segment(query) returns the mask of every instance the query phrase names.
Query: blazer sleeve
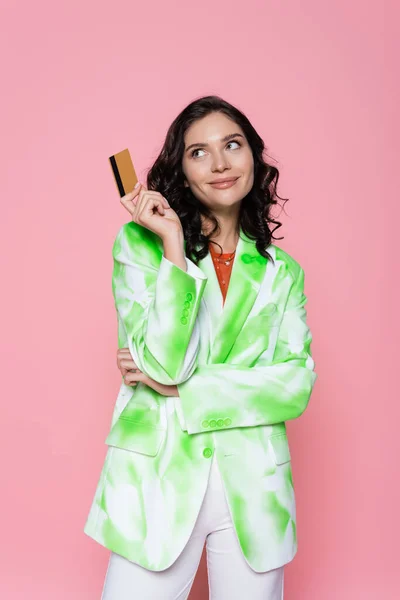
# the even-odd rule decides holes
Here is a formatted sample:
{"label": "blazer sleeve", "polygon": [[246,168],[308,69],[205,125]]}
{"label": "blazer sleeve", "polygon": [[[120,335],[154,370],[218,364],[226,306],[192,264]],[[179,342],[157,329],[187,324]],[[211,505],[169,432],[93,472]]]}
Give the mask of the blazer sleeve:
{"label": "blazer sleeve", "polygon": [[186,272],[170,261],[164,256],[155,239],[159,237],[131,221],[122,226],[118,233],[113,246],[113,260],[112,289],[118,317],[119,331],[121,327],[123,334],[118,336],[119,344],[127,342],[132,357],[141,371],[157,382],[168,385],[175,385],[189,378],[196,366],[200,339],[199,326],[196,319],[207,278],[199,268],[186,258],[187,270]]}
{"label": "blazer sleeve", "polygon": [[274,424],[299,417],[306,408],[317,376],[314,370],[314,361],[311,355],[311,347],[312,335],[306,321],[306,311],[305,306],[307,299],[304,293],[304,272],[301,268],[292,284],[281,323],[272,362],[261,355],[254,366],[248,367],[235,364],[211,364],[198,366],[188,380],[178,385],[180,418],[181,427],[190,434],[220,429]]}

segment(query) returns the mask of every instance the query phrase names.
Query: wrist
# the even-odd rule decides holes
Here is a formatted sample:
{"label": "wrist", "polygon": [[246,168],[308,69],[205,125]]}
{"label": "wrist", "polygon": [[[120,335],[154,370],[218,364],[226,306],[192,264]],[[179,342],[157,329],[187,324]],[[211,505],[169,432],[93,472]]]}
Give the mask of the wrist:
{"label": "wrist", "polygon": [[176,265],[183,270],[187,271],[186,259],[184,249],[184,241],[183,230],[178,229],[176,232],[169,234],[169,236],[162,239],[164,251],[164,257]]}
{"label": "wrist", "polygon": [[161,237],[162,242],[165,248],[166,245],[170,246],[175,245],[173,246],[182,245],[183,248],[184,237],[183,228],[179,223],[175,227],[171,227],[167,234]]}

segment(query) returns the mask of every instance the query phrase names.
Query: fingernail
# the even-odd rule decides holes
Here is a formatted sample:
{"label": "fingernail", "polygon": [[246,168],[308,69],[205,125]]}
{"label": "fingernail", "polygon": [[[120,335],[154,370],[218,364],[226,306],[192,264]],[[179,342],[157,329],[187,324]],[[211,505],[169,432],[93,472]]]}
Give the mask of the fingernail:
{"label": "fingernail", "polygon": [[140,184],[139,180],[135,185],[134,188],[134,189],[138,187]]}

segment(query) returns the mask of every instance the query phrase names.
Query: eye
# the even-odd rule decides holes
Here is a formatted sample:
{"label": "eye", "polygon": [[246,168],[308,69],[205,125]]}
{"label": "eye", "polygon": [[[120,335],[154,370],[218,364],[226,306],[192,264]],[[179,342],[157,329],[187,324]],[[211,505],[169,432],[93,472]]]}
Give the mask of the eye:
{"label": "eye", "polygon": [[191,156],[195,158],[196,158],[198,157],[194,155],[196,154],[194,153],[204,151],[203,149],[199,148],[197,149],[196,149],[191,152]]}
{"label": "eye", "polygon": [[238,147],[241,147],[241,145],[238,141],[234,140],[230,140],[232,141],[228,142],[227,146],[229,146],[231,144],[237,144]]}

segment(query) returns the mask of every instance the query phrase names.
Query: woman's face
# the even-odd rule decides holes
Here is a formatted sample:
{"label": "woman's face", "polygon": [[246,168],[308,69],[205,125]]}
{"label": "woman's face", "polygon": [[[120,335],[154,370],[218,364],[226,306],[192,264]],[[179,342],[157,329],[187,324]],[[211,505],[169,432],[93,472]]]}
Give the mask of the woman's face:
{"label": "woman's face", "polygon": [[[241,201],[252,188],[254,180],[254,164],[252,152],[243,131],[237,124],[222,113],[214,112],[192,124],[185,134],[185,146],[182,164],[183,171],[186,179],[185,186],[189,187],[197,199],[217,214],[231,211],[234,206],[240,205]],[[231,181],[222,182],[226,179]]]}

